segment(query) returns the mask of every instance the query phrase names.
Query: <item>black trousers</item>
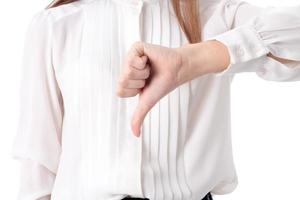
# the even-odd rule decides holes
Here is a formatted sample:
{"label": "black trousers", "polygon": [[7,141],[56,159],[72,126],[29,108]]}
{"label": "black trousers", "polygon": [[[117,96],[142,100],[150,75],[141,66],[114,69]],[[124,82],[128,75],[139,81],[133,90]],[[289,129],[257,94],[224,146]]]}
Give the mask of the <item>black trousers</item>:
{"label": "black trousers", "polygon": [[[122,199],[129,200],[150,200],[147,198],[138,198],[126,197]],[[213,200],[211,193],[210,192],[203,198],[201,199],[203,200]]]}

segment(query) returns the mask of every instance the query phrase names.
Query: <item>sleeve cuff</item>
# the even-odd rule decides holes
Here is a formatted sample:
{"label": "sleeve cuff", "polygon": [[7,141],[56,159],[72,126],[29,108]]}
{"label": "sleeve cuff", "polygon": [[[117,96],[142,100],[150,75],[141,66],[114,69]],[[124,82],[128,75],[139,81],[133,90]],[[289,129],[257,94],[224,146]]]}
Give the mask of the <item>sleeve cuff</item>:
{"label": "sleeve cuff", "polygon": [[18,200],[50,200],[50,196],[52,191],[55,179],[55,175],[46,168],[38,163],[32,160],[28,159],[24,159],[21,163],[20,178],[20,186],[18,196]]}
{"label": "sleeve cuff", "polygon": [[222,71],[214,73],[216,76],[220,76],[228,74],[232,74],[242,72],[255,71],[255,68],[246,68],[242,66],[246,66],[240,64],[260,57],[267,54],[269,51],[264,44],[258,33],[256,31],[251,25],[243,25],[230,30],[215,36],[208,38],[208,40],[217,40],[221,42],[227,46],[229,52],[230,58],[230,64]]}

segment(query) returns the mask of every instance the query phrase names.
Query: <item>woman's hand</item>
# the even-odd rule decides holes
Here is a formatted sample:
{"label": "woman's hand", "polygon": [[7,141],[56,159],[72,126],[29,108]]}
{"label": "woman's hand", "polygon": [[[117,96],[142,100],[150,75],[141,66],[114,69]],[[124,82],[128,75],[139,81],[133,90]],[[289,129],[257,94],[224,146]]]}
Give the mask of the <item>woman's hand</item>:
{"label": "woman's hand", "polygon": [[[119,78],[117,89],[117,95],[120,97],[131,97],[140,94],[139,98],[139,102],[134,112],[131,123],[132,130],[135,136],[139,137],[141,124],[142,124],[146,115],[153,106],[162,98],[167,94],[180,85],[197,77],[212,72],[216,72],[223,69],[222,66],[228,66],[227,62],[220,64],[225,59],[220,59],[224,56],[226,61],[226,55],[223,50],[227,51],[225,46],[215,41],[211,41],[194,44],[187,44],[177,48],[169,48],[142,42],[138,42],[134,43],[128,53],[123,66],[123,70]],[[217,57],[222,52],[224,55]]]}

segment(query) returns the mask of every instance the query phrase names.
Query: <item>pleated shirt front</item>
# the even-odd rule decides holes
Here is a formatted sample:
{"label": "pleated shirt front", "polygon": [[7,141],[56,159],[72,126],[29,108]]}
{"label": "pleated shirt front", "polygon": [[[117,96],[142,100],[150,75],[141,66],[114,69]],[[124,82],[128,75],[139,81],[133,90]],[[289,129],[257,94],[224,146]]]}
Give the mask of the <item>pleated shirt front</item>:
{"label": "pleated shirt front", "polygon": [[[284,65],[265,55],[271,51],[276,55],[300,60],[299,49],[299,36],[295,36],[299,28],[299,12],[286,14],[285,10],[263,9],[246,3],[233,0],[202,0],[199,4],[201,24],[202,40],[215,38],[227,44],[231,54],[231,65],[220,74],[206,74],[183,84],[161,99],[147,114],[142,126],[140,138],[133,137],[130,127],[130,120],[139,97],[119,98],[116,94],[116,86],[127,51],[134,42],[140,40],[169,47],[178,47],[188,42],[177,21],[170,0],[93,0],[91,1],[80,1],[41,11],[34,16],[30,24],[26,37],[23,61],[21,111],[18,130],[13,151],[14,156],[20,159],[29,159],[45,167],[56,176],[54,184],[46,189],[20,195],[20,199],[35,199],[51,193],[51,200],[118,200],[126,196],[149,198],[151,200],[199,200],[209,192],[216,194],[224,194],[232,192],[236,187],[238,182],[232,154],[230,105],[230,85],[235,72],[254,71],[263,79],[279,81],[292,81],[300,79],[300,62]],[[292,25],[269,23],[266,17],[261,17],[263,12],[267,11],[274,16],[283,15],[288,21],[293,21]],[[253,14],[259,17],[250,20]],[[287,34],[294,37],[283,37]]]}

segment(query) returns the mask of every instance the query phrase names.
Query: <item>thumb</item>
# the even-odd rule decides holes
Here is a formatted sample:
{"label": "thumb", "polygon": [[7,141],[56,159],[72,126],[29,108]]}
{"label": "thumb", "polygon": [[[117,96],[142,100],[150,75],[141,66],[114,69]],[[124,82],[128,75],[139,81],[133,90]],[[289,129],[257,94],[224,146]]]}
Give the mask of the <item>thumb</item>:
{"label": "thumb", "polygon": [[145,86],[142,90],[139,95],[139,99],[138,104],[133,114],[131,124],[131,128],[135,136],[138,137],[140,136],[140,129],[145,117],[152,107],[158,102],[160,98],[164,96],[165,92],[164,83],[169,81],[164,80],[164,76],[157,74],[154,63],[153,61],[157,60],[157,52],[155,52],[155,46],[151,44],[145,43],[143,43],[143,48],[141,48],[143,51],[143,55],[147,56],[150,61],[151,59],[153,63],[150,64],[151,68],[151,73],[149,77],[146,81],[146,85]]}
{"label": "thumb", "polygon": [[147,114],[154,105],[156,101],[155,100],[155,95],[152,95],[153,92],[151,92],[152,88],[148,86],[146,86],[142,91],[139,96],[139,99],[138,104],[133,114],[131,124],[131,128],[135,136],[138,137],[140,136],[140,129],[145,118]]}
{"label": "thumb", "polygon": [[140,94],[139,97],[139,101],[137,106],[133,114],[131,122],[131,128],[133,132],[133,134],[137,137],[141,136],[140,135],[140,129],[145,118],[145,117],[151,108],[150,107],[150,106],[145,103],[142,99],[142,94]]}

